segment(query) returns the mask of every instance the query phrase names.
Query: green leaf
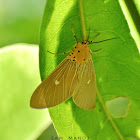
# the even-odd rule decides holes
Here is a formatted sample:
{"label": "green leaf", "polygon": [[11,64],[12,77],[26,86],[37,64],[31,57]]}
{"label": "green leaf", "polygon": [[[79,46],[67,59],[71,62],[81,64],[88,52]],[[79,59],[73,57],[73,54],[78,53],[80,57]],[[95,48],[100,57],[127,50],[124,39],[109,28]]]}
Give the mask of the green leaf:
{"label": "green leaf", "polygon": [[40,82],[40,79],[38,67],[38,49],[37,45],[11,45],[11,46],[0,49],[0,115],[0,139],[3,140],[32,140],[37,138],[51,123],[47,110],[37,110],[30,108],[30,98],[33,92],[36,87]]}
{"label": "green leaf", "polygon": [[[75,41],[72,32],[72,24],[73,24],[76,36],[80,42],[83,38],[84,34],[84,24],[86,29],[86,35],[87,37],[90,27],[90,36],[89,40],[91,40],[99,33],[101,34],[95,40],[96,42],[107,39],[113,38],[115,37],[116,39],[93,44],[88,47],[93,51],[103,48],[97,53],[92,53],[93,63],[94,63],[98,89],[96,103],[96,108],[91,111],[84,110],[76,106],[71,99],[55,107],[49,109],[51,117],[59,135],[65,139],[72,139],[76,138],[96,140],[108,140],[106,139],[116,140],[121,139],[121,140],[140,137],[140,90],[139,86],[140,80],[140,59],[137,47],[131,35],[126,21],[118,1],[105,0],[105,1],[100,0],[96,1],[88,0],[90,1],[83,0],[84,23],[81,21],[81,17],[78,0],[72,0],[66,1],[58,0],[48,0],[45,11],[41,28],[40,45],[40,69],[42,80],[46,78],[46,76],[67,56],[63,55],[53,55],[47,52],[47,50],[56,53],[60,53],[65,52],[73,48]],[[128,109],[128,115],[123,118],[117,118],[111,117],[111,115],[106,108],[105,103],[113,99],[122,96],[129,99],[131,103]],[[117,107],[121,109],[121,103]]]}

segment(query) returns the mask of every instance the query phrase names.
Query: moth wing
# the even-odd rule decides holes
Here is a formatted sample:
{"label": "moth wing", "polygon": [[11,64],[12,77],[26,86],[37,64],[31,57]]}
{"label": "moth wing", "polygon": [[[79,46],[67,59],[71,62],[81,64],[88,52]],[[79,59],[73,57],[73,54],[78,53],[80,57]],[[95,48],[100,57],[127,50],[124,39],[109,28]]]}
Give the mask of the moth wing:
{"label": "moth wing", "polygon": [[74,91],[73,100],[77,106],[86,110],[90,110],[94,108],[96,104],[96,80],[94,68],[93,64],[92,59],[91,60],[84,64],[82,64],[78,71],[78,78],[80,82],[79,83],[77,87]]}
{"label": "moth wing", "polygon": [[77,67],[76,63],[72,61],[67,58],[65,58],[51,74],[40,84],[34,92],[31,98],[30,105],[31,107],[36,108],[47,108],[52,107],[61,103],[65,101],[71,97],[74,89],[78,81],[77,74]]}

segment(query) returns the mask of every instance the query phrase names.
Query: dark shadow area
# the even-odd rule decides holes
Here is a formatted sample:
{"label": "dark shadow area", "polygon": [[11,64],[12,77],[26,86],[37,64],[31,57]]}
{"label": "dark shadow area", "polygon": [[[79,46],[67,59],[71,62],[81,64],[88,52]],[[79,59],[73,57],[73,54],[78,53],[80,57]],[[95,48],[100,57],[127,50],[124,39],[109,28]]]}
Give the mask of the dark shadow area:
{"label": "dark shadow area", "polygon": [[[79,8],[78,5],[78,1],[74,1],[76,2],[74,3],[72,8],[71,9],[67,14],[66,19],[65,17],[64,23],[62,27],[59,39],[58,50],[58,51],[56,52],[61,53],[65,52],[73,48],[76,43],[72,32],[72,25],[73,25],[76,36],[79,42],[82,38],[81,23],[79,22],[80,20],[80,16],[78,16],[79,10],[78,12]],[[66,55],[58,55],[57,58],[57,64],[59,64],[68,54]]]}
{"label": "dark shadow area", "polygon": [[137,30],[140,35],[140,17],[134,2],[133,0],[125,0],[125,3],[128,9],[133,20]]}
{"label": "dark shadow area", "polygon": [[52,123],[39,137],[37,140],[46,140],[57,139],[58,137],[55,129]]}

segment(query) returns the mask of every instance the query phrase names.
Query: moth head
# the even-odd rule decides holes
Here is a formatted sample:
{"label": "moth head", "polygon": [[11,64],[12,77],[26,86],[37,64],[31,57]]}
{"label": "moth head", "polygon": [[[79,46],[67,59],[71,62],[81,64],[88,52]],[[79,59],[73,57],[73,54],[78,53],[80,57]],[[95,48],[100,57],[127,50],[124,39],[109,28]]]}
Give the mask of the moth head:
{"label": "moth head", "polygon": [[87,44],[88,46],[89,41],[87,39],[83,39],[81,43],[83,44]]}

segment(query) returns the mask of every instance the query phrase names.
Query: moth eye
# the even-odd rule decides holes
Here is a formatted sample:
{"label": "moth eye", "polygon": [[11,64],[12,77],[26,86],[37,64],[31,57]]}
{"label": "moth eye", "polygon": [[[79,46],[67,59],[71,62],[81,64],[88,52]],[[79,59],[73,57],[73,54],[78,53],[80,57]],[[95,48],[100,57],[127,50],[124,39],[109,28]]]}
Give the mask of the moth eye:
{"label": "moth eye", "polygon": [[76,48],[76,47],[75,46],[75,48]]}
{"label": "moth eye", "polygon": [[73,53],[72,52],[72,54],[73,54]]}
{"label": "moth eye", "polygon": [[78,52],[80,52],[79,49]]}

